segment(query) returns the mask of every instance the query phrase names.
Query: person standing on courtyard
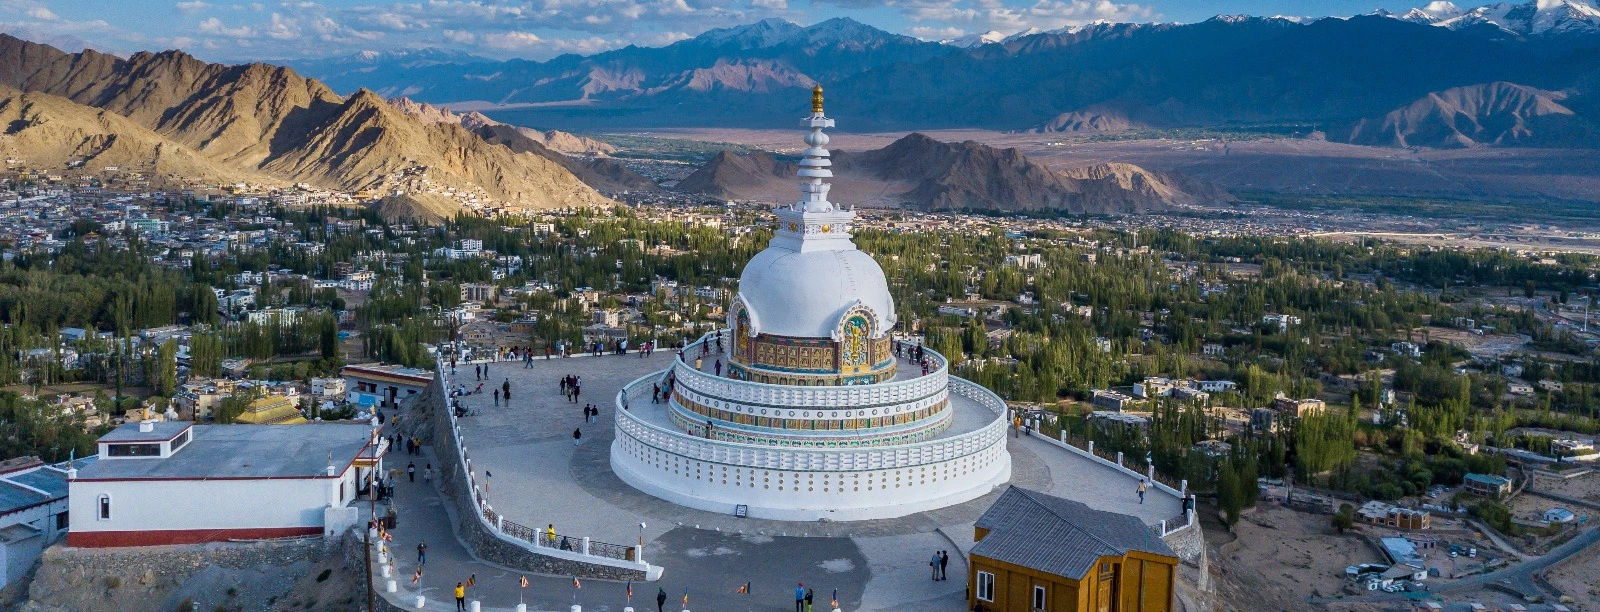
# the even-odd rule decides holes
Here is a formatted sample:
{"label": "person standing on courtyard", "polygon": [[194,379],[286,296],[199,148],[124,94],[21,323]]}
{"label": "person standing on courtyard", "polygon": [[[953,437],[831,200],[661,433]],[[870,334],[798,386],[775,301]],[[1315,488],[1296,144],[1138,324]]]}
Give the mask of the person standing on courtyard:
{"label": "person standing on courtyard", "polygon": [[658,606],[658,612],[664,612],[663,608],[667,599],[667,595],[663,587],[658,587],[658,594],[656,597],[656,602]]}
{"label": "person standing on courtyard", "polygon": [[805,595],[806,591],[803,583],[798,583],[798,585],[794,592],[795,602],[795,612],[804,612]]}
{"label": "person standing on courtyard", "polygon": [[416,468],[414,462],[410,462],[407,467],[408,481],[415,483],[415,478]]}
{"label": "person standing on courtyard", "polygon": [[426,546],[425,542],[419,542],[417,547],[418,559],[418,565],[426,565]]}
{"label": "person standing on courtyard", "polygon": [[431,483],[431,474],[432,472],[431,467],[431,463],[428,463],[424,469],[424,483]]}
{"label": "person standing on courtyard", "polygon": [[947,551],[941,550],[940,553],[940,574],[941,580],[948,580],[947,567],[949,563],[949,558]]}
{"label": "person standing on courtyard", "polygon": [[720,359],[716,359],[714,363],[714,367],[715,375],[720,376],[721,371],[722,369],[722,365]]}
{"label": "person standing on courtyard", "polygon": [[[812,612],[813,608],[814,592],[810,587],[805,590],[804,602],[805,606],[805,612]],[[719,346],[720,344],[720,338],[719,340]]]}
{"label": "person standing on courtyard", "polygon": [[938,551],[932,554],[929,565],[931,569],[931,581],[940,581],[940,564],[941,558]]}
{"label": "person standing on courtyard", "polygon": [[581,432],[581,428],[575,428],[575,429],[572,435],[574,442],[575,446],[581,445],[581,440],[582,436]]}
{"label": "person standing on courtyard", "polygon": [[502,394],[505,400],[509,403],[511,396],[511,386],[509,382],[509,378],[506,378],[502,386],[503,393]]}
{"label": "person standing on courtyard", "polygon": [[1137,490],[1140,505],[1144,503],[1145,495],[1147,488],[1147,479],[1142,478],[1138,485]]}
{"label": "person standing on courtyard", "polygon": [[463,612],[466,610],[465,601],[465,588],[462,582],[458,582],[454,589],[454,595],[458,612]]}
{"label": "person standing on courtyard", "polygon": [[496,390],[493,395],[493,400],[494,406],[498,407],[500,403],[500,394],[499,390]]}

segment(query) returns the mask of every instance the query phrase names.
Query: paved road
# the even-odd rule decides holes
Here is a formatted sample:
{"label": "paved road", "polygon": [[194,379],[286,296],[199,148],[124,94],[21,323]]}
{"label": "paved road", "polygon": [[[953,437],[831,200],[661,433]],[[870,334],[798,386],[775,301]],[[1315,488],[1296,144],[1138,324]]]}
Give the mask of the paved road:
{"label": "paved road", "polygon": [[[1504,583],[1523,588],[1531,584],[1532,575],[1587,549],[1600,541],[1600,527],[1592,528],[1542,556],[1492,572],[1450,581],[1433,581],[1429,583],[1429,593],[1440,594],[1480,587],[1492,583]],[[1312,599],[1311,603],[1356,602],[1383,602],[1402,601],[1410,598],[1403,594],[1381,593],[1377,594],[1336,599],[1324,598]]]}

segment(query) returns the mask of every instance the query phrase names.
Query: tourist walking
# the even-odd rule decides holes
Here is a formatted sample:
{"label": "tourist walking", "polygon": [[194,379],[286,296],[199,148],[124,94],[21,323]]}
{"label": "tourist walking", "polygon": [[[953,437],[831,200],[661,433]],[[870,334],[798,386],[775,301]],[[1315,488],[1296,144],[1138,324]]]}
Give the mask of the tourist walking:
{"label": "tourist walking", "polygon": [[408,478],[409,482],[415,482],[415,478],[416,468],[413,461],[412,463],[408,463],[407,470]]}
{"label": "tourist walking", "polygon": [[493,394],[493,398],[494,406],[498,407],[500,403],[500,393],[497,389]]}
{"label": "tourist walking", "polygon": [[574,441],[574,445],[577,446],[581,445],[581,440],[582,436],[581,432],[581,428],[575,428],[575,429],[572,435]]}
{"label": "tourist walking", "polygon": [[939,563],[941,580],[948,580],[947,568],[949,561],[949,557],[946,550],[940,550],[940,561]]}
{"label": "tourist walking", "polygon": [[805,594],[805,588],[803,583],[799,583],[794,592],[795,602],[795,612],[804,612]]}
{"label": "tourist walking", "polygon": [[[804,600],[805,612],[812,612],[813,606],[814,592],[811,588],[807,588],[805,592]],[[718,342],[720,347],[720,338]]]}
{"label": "tourist walking", "polygon": [[722,365],[720,359],[714,360],[714,367],[715,375],[720,376]]}
{"label": "tourist walking", "polygon": [[511,386],[509,382],[509,378],[506,378],[502,386],[503,396],[506,401],[509,402],[511,398]]}
{"label": "tourist walking", "polygon": [[1147,479],[1142,478],[1138,485],[1137,490],[1140,505],[1144,503],[1145,495],[1147,487]]}
{"label": "tourist walking", "polygon": [[424,469],[424,483],[431,483],[431,463],[428,463]]}
{"label": "tourist walking", "polygon": [[425,542],[419,542],[417,547],[418,559],[418,565],[425,565],[426,561],[426,546]]}
{"label": "tourist walking", "polygon": [[556,535],[556,531],[553,526],[553,522],[547,526],[546,535],[547,544],[554,544]]}
{"label": "tourist walking", "polygon": [[656,597],[656,602],[658,606],[658,612],[665,612],[662,610],[667,599],[667,595],[663,587],[658,587],[658,593]]}
{"label": "tourist walking", "polygon": [[458,582],[454,590],[455,599],[458,612],[464,612],[466,609],[464,597],[465,597],[465,588],[462,582]]}
{"label": "tourist walking", "polygon": [[932,554],[929,564],[931,569],[931,581],[938,581],[941,579],[940,574],[940,564],[941,558],[938,551]]}

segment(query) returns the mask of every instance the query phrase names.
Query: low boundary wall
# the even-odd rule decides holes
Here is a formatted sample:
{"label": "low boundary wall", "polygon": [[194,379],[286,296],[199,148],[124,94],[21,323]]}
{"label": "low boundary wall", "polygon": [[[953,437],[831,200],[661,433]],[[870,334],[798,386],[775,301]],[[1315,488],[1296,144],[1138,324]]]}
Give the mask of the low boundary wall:
{"label": "low boundary wall", "polygon": [[570,575],[600,579],[651,581],[659,579],[664,568],[643,562],[643,546],[625,546],[592,541],[586,537],[570,539],[575,550],[564,550],[551,543],[541,546],[538,530],[518,525],[505,519],[484,499],[471,462],[468,442],[463,435],[446,390],[451,386],[442,363],[436,370],[433,382],[423,391],[421,401],[429,403],[428,418],[432,419],[434,453],[441,464],[440,475],[443,493],[456,519],[461,522],[459,533],[464,545],[481,559],[504,566],[541,574]]}

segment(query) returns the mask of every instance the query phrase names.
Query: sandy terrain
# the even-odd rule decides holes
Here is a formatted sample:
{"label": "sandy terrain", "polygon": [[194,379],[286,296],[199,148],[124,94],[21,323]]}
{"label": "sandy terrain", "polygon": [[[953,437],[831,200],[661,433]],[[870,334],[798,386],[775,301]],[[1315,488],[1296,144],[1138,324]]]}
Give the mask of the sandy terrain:
{"label": "sandy terrain", "polygon": [[1266,578],[1277,581],[1299,598],[1330,596],[1343,590],[1346,584],[1344,573],[1346,566],[1362,563],[1381,563],[1385,560],[1355,534],[1337,535],[1330,525],[1331,516],[1297,512],[1275,505],[1262,504],[1254,514],[1248,515],[1234,527],[1239,539],[1237,544],[1228,545],[1223,553],[1232,560],[1260,571]]}
{"label": "sandy terrain", "polygon": [[1559,589],[1567,596],[1573,598],[1579,610],[1600,610],[1600,578],[1600,555],[1592,549],[1574,556],[1546,571],[1546,580]]}
{"label": "sandy terrain", "polygon": [[[1175,171],[1214,182],[1232,191],[1263,191],[1306,194],[1347,194],[1499,199],[1549,198],[1584,201],[1600,200],[1600,160],[1590,151],[1546,149],[1496,148],[1431,151],[1359,146],[1300,139],[1263,139],[1228,143],[1226,152],[1219,142],[1159,139],[1098,142],[1064,139],[1058,136],[973,130],[935,130],[923,132],[942,141],[975,140],[992,146],[1015,147],[1038,161],[1064,169],[1111,161],[1128,162],[1154,170]],[[649,135],[746,144],[781,152],[801,149],[797,130],[678,128],[647,131]],[[832,131],[830,147],[851,150],[881,148],[907,132],[856,134]]]}
{"label": "sandy terrain", "polygon": [[[1537,489],[1570,498],[1600,501],[1600,471],[1593,471],[1588,474],[1568,479],[1547,478],[1541,477],[1536,480],[1535,485]],[[1590,511],[1582,509],[1568,508],[1576,512],[1582,513]],[[1594,468],[1600,468],[1597,464]]]}

